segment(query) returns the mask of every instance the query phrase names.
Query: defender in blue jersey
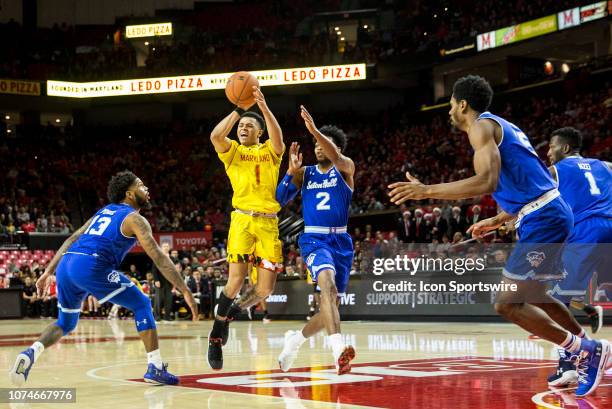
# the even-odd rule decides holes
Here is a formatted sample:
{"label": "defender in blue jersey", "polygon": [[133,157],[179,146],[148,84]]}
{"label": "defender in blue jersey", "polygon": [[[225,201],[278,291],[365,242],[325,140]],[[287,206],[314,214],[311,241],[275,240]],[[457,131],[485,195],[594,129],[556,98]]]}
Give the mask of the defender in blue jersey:
{"label": "defender in blue jersey", "polygon": [[[598,273],[599,282],[612,282],[612,256],[610,251],[612,247],[612,174],[609,163],[581,156],[582,136],[578,130],[570,127],[554,130],[549,145],[548,157],[552,165],[549,169],[556,181],[561,195],[572,209],[574,216],[574,228],[567,241],[563,256],[563,262],[568,275],[553,287],[551,294],[568,306],[583,310],[590,320],[593,333],[597,333],[603,324],[603,310],[601,306],[594,306],[584,303],[585,294],[594,272]],[[564,386],[576,381],[577,376],[574,358],[560,349],[560,360],[556,373],[549,377],[549,386]]]}
{"label": "defender in blue jersey", "polygon": [[593,318],[593,332],[596,333],[601,327],[601,314],[592,307],[581,305],[593,273],[598,272],[601,279],[610,273],[612,261],[604,243],[612,243],[612,173],[610,169],[612,164],[595,159],[585,158],[580,155],[582,144],[582,134],[571,126],[553,131],[549,146],[548,157],[552,166],[549,168],[558,185],[559,191],[574,213],[574,229],[567,242],[563,260],[568,276],[553,288],[552,294],[566,304],[570,303],[579,309],[585,309],[585,313]]}
{"label": "defender in blue jersey", "polygon": [[400,204],[409,199],[464,199],[491,193],[503,211],[495,217],[478,222],[467,230],[477,237],[487,231],[494,230],[510,220],[515,220],[519,239],[503,271],[504,282],[515,285],[518,291],[502,291],[497,294],[495,308],[500,315],[531,333],[558,345],[570,353],[580,355],[577,396],[584,396],[593,392],[600,382],[612,354],[607,340],[587,340],[584,331],[566,307],[547,293],[546,281],[559,279],[565,276],[561,260],[563,245],[571,233],[574,221],[571,209],[561,197],[554,181],[543,162],[539,159],[525,134],[513,124],[487,111],[494,93],[487,81],[482,77],[470,75],[456,81],[450,103],[450,119],[454,126],[468,134],[469,141],[474,151],[474,176],[454,182],[426,186],[407,173],[408,182],[391,183],[389,195],[393,203]]}
{"label": "defender in blue jersey", "polygon": [[148,221],[138,213],[140,209],[149,204],[148,188],[131,171],[117,173],[110,181],[108,187],[108,196],[111,203],[98,211],[94,216],[68,238],[59,249],[36,284],[40,295],[46,291],[53,275],[57,275],[57,286],[59,315],[57,322],[50,324],[32,346],[19,354],[9,375],[14,385],[21,386],[26,382],[31,368],[42,352],[75,329],[78,322],[81,304],[88,292],[93,295],[102,303],[108,301],[125,307],[133,311],[137,330],[147,352],[148,366],[144,379],[147,383],[176,385],[179,379],[167,371],[167,365],[162,362],[158,344],[158,338],[150,301],[125,275],[117,270],[124,257],[138,241],[162,273],[185,297],[196,321],[198,316],[196,304],[192,294],[178,273],[169,257],[165,255],[155,241]]}
{"label": "defender in blue jersey", "polygon": [[292,143],[287,174],[278,186],[276,196],[279,203],[283,205],[296,196],[297,190],[301,188],[303,214],[305,225],[304,232],[299,239],[302,256],[306,263],[313,282],[320,288],[320,311],[312,317],[301,331],[286,331],[284,349],[278,357],[280,368],[284,371],[288,371],[296,358],[300,346],[310,337],[325,329],[327,333],[338,375],[350,372],[351,368],[350,362],[355,358],[354,348],[343,343],[340,329],[339,300],[338,295],[345,293],[348,286],[349,276],[353,258],[353,245],[351,237],[347,232],[348,212],[353,192],[355,167],[353,161],[341,153],[346,148],[346,136],[342,130],[334,126],[324,126],[319,131],[307,110],[302,105],[301,115],[308,130],[315,138],[315,154],[318,164],[311,166],[302,166],[302,157],[297,143]]}

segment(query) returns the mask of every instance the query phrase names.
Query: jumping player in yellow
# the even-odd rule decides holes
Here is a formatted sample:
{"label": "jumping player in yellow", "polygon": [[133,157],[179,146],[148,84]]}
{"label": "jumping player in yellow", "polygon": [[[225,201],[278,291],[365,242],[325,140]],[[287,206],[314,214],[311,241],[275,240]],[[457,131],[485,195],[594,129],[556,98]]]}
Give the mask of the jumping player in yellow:
{"label": "jumping player in yellow", "polygon": [[[208,362],[212,369],[219,370],[223,365],[222,347],[228,341],[229,323],[239,312],[259,303],[272,293],[278,272],[282,271],[282,247],[279,238],[277,212],[281,209],[275,195],[281,161],[285,148],[282,131],[275,117],[268,107],[263,94],[259,88],[254,87],[253,94],[263,117],[254,112],[247,111],[251,106],[238,106],[215,127],[211,134],[211,140],[220,159],[223,163],[233,189],[232,205],[235,209],[232,213],[227,246],[229,269],[229,279],[217,302],[214,324],[209,336]],[[249,261],[257,265],[258,275],[257,284],[247,291],[238,301],[234,302],[243,284],[248,271]],[[228,138],[229,134],[238,121],[237,134],[239,142]],[[259,140],[268,129],[269,139],[261,144]]]}

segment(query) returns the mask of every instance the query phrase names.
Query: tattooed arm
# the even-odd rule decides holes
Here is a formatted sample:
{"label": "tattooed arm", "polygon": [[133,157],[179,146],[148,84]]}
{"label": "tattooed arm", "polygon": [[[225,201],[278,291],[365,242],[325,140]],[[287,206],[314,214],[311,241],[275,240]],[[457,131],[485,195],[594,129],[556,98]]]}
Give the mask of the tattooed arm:
{"label": "tattooed arm", "polygon": [[164,254],[153,236],[151,227],[148,221],[140,214],[135,212],[126,217],[121,228],[123,234],[128,237],[136,237],[146,253],[152,260],[164,277],[173,284],[175,288],[183,294],[186,302],[191,310],[194,320],[197,320],[198,314],[198,308],[194,298],[191,292],[180,275],[176,270],[174,265],[168,255]]}

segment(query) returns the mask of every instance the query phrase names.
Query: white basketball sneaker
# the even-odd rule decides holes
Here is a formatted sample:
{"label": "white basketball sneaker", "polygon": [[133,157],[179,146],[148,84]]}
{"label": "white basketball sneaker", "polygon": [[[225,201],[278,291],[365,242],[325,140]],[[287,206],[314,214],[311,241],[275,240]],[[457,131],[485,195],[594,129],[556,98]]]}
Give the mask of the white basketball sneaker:
{"label": "white basketball sneaker", "polygon": [[279,366],[282,371],[286,372],[290,370],[294,362],[297,357],[299,349],[302,343],[299,338],[301,337],[303,340],[303,337],[299,331],[288,330],[284,336],[284,345],[283,349],[278,358]]}
{"label": "white basketball sneaker", "polygon": [[26,383],[29,373],[34,363],[34,349],[28,348],[17,356],[15,363],[13,367],[9,372],[9,377],[13,385],[20,387]]}

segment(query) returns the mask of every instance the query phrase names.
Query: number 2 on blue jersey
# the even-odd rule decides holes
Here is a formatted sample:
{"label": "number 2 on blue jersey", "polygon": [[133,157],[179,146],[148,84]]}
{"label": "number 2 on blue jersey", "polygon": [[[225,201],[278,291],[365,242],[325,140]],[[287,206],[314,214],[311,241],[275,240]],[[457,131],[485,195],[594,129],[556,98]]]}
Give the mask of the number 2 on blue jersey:
{"label": "number 2 on blue jersey", "polygon": [[331,207],[328,203],[330,199],[330,194],[327,192],[319,192],[315,195],[317,199],[322,199],[317,204],[316,209],[319,210],[330,210]]}

